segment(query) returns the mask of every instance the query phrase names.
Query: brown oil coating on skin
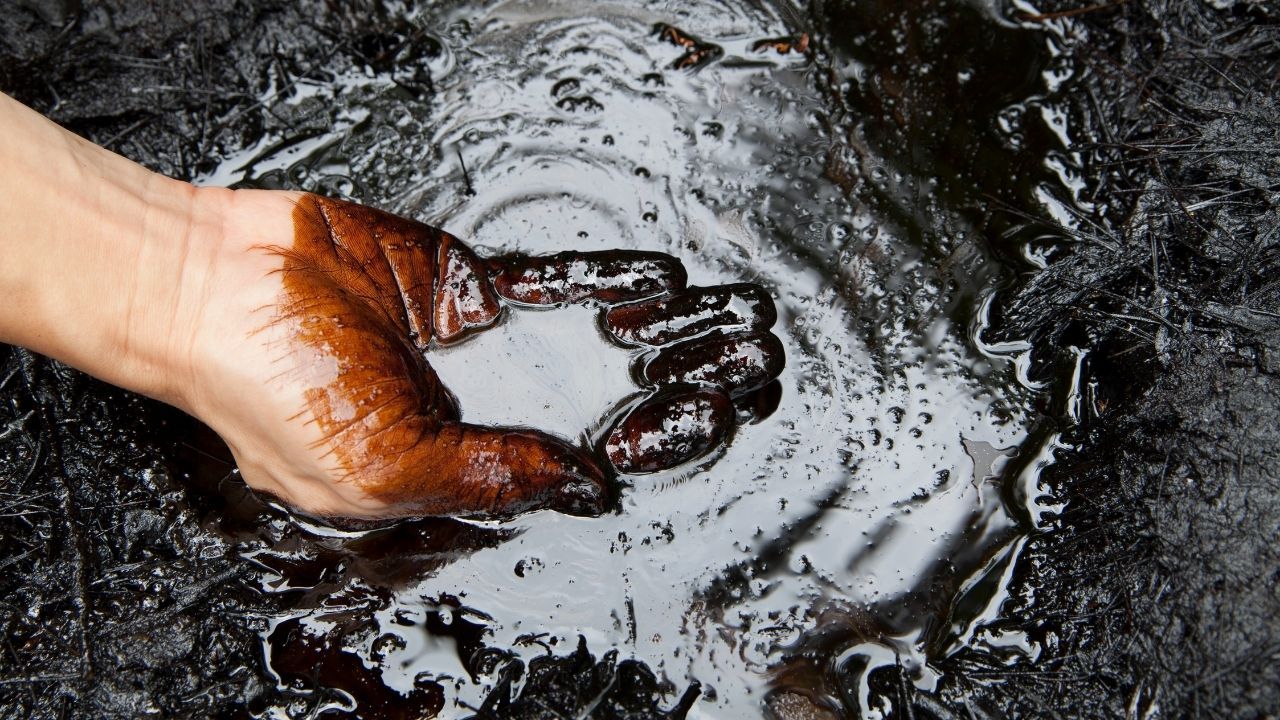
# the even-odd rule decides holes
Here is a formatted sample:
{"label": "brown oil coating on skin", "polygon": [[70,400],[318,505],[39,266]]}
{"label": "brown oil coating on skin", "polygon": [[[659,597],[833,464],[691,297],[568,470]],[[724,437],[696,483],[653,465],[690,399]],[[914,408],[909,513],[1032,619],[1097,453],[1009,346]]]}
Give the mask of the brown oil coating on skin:
{"label": "brown oil coating on skin", "polygon": [[771,327],[778,317],[773,301],[760,285],[736,284],[704,288],[691,288],[652,299],[610,308],[605,317],[605,328],[619,340],[627,344],[655,347],[688,339],[716,330],[722,332],[751,333]]}
{"label": "brown oil coating on skin", "polygon": [[548,256],[514,256],[490,260],[490,271],[496,291],[507,300],[534,305],[555,305],[580,302],[589,299],[606,303],[625,302],[684,288],[687,276],[685,270],[678,260],[662,253],[616,250],[603,252],[561,253]]}
{"label": "brown oil coating on skin", "polygon": [[743,337],[732,335],[693,340],[668,346],[644,367],[643,376],[646,381],[656,386],[686,383],[719,387],[736,398],[763,387],[779,375],[785,364],[784,348],[777,336],[767,333]]}
{"label": "brown oil coating on skin", "polygon": [[601,450],[619,472],[633,474],[650,473],[675,467],[704,456],[723,442],[732,428],[735,417],[734,407],[728,396],[716,388],[689,386],[672,386],[660,390],[631,411],[606,437]]}
{"label": "brown oil coating on skin", "polygon": [[776,411],[780,404],[782,396],[782,385],[780,381],[775,379],[760,389],[748,394],[741,396],[737,399],[737,407],[746,414],[750,422],[759,422],[769,417]]}
{"label": "brown oil coating on skin", "polygon": [[541,433],[460,424],[456,403],[426,361],[424,351],[433,340],[453,341],[496,320],[502,309],[479,259],[463,244],[445,232],[366,207],[310,195],[301,198],[294,212],[294,247],[272,249],[282,256],[283,292],[276,321],[292,329],[291,357],[305,386],[306,410],[320,429],[322,447],[344,472],[341,482],[354,483],[386,515],[505,514],[546,506],[581,514],[597,514],[604,509],[608,492],[602,470],[582,452]]}

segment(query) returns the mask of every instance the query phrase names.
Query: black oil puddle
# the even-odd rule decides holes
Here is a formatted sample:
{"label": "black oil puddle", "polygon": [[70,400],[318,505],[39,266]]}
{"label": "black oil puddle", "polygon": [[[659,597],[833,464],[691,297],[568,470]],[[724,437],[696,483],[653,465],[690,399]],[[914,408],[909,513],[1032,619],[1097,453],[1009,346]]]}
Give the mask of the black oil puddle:
{"label": "black oil puddle", "polygon": [[[370,530],[336,530],[262,505],[227,480],[228,505],[209,513],[206,526],[240,545],[263,590],[288,606],[262,633],[266,662],[292,702],[254,710],[265,717],[288,717],[355,708],[369,718],[432,713],[458,718],[483,707],[493,688],[513,689],[504,669],[585,644],[648,662],[675,698],[696,680],[703,694],[691,717],[745,717],[806,702],[872,718],[890,712],[867,679],[877,666],[902,666],[921,689],[938,682],[932,663],[961,647],[976,647],[1009,662],[1038,652],[1022,634],[991,629],[1021,545],[1054,509],[1038,482],[1059,441],[1038,423],[1028,345],[982,341],[991,295],[1002,280],[989,252],[1029,267],[1038,264],[1034,228],[1003,209],[1035,207],[1065,215],[1075,199],[1062,115],[1050,98],[1072,71],[1055,60],[1053,35],[1003,20],[989,4],[859,2],[810,8],[747,2],[611,5],[511,3],[442,6],[407,16],[411,33],[389,36],[366,61],[339,72],[279,82],[261,102],[309,130],[276,134],[224,159],[203,182],[307,189],[366,202],[444,227],[480,247],[500,251],[630,248],[668,252],[684,261],[693,284],[757,281],[775,293],[787,356],[780,406],[766,420],[742,428],[712,465],[629,479],[621,514],[592,520],[539,512],[502,524],[430,519]],[[629,390],[625,354],[607,345],[589,317],[566,310],[511,317],[504,329],[440,354],[439,370],[460,397],[466,420],[513,419],[572,437]]]}

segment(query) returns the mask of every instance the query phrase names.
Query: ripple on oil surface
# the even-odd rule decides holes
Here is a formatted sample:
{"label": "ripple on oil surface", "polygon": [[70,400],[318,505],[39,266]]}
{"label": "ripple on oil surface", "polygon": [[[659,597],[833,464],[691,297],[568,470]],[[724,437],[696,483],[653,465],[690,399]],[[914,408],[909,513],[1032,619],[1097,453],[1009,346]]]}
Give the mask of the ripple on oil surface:
{"label": "ripple on oil surface", "polygon": [[[1008,544],[1016,528],[1000,486],[1001,460],[978,469],[973,447],[1015,448],[1027,438],[1022,400],[1009,378],[968,347],[956,296],[965,268],[940,269],[914,238],[919,213],[947,214],[946,200],[890,191],[896,176],[868,147],[846,168],[853,150],[832,137],[820,73],[801,56],[744,56],[751,40],[793,33],[781,11],[750,3],[684,4],[675,17],[643,7],[592,6],[590,17],[558,4],[504,3],[483,13],[443,10],[423,23],[454,28],[465,15],[469,31],[454,36],[434,103],[425,115],[398,115],[399,95],[365,89],[347,98],[360,109],[338,145],[313,145],[332,171],[350,172],[379,204],[434,223],[493,251],[632,248],[670,252],[686,263],[693,284],[759,281],[775,294],[787,359],[781,405],[766,421],[742,427],[714,465],[632,479],[621,515],[592,520],[539,512],[510,523],[517,536],[474,549],[463,561],[445,562],[394,595],[386,612],[421,621],[435,606],[423,599],[454,595],[484,614],[492,642],[508,648],[529,632],[625,648],[659,667],[676,684],[695,677],[717,690],[705,712],[726,718],[752,714],[779,649],[801,641],[819,613],[834,605],[862,608],[896,638],[892,649],[928,660],[921,634],[922,613],[944,614],[956,585]],[[657,41],[650,30],[656,21],[670,22],[727,48],[726,59],[691,73],[668,68],[680,50]],[[460,673],[451,650],[416,641],[396,652],[384,671],[386,682],[406,684],[419,672]],[[598,368],[548,361],[546,348],[525,347],[508,360],[563,368],[548,384],[596,386]],[[465,412],[469,405],[501,417],[500,400],[459,394]],[[459,682],[456,697],[477,706],[482,689]],[[892,199],[879,206],[856,190],[864,185]],[[562,407],[565,419],[592,414]],[[452,351],[464,365],[468,349],[466,344]],[[909,214],[892,203],[920,202]],[[943,596],[929,584],[944,574]],[[957,218],[956,235],[974,231]]]}

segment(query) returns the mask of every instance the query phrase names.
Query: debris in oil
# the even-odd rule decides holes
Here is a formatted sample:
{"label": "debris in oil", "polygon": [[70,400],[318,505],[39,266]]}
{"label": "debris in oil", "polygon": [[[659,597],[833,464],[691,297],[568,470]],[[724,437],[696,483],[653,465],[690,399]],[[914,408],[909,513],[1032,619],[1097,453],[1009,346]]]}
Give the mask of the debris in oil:
{"label": "debris in oil", "polygon": [[720,58],[724,53],[724,49],[719,45],[703,41],[694,36],[666,23],[660,23],[655,26],[654,31],[662,41],[684,48],[686,52],[671,63],[670,68],[684,70],[696,70]]}
{"label": "debris in oil", "polygon": [[808,33],[802,33],[798,35],[783,37],[762,39],[754,42],[751,46],[752,52],[764,52],[771,50],[781,55],[793,53],[804,54],[809,52],[810,39]]}

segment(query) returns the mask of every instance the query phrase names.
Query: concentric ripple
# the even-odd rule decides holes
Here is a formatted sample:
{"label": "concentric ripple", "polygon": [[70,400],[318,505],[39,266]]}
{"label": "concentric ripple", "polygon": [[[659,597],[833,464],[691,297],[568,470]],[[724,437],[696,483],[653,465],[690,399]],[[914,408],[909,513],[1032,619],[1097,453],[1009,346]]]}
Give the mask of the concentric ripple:
{"label": "concentric ripple", "polygon": [[[429,11],[415,21],[438,32],[445,54],[433,76],[436,95],[429,103],[407,104],[394,85],[357,71],[284,101],[338,103],[327,131],[289,154],[268,143],[227,161],[217,178],[336,191],[435,224],[491,252],[626,248],[668,252],[683,260],[693,284],[760,282],[775,295],[787,359],[780,405],[767,419],[741,428],[713,464],[629,480],[621,514],[591,520],[539,512],[490,529],[502,535],[389,589],[373,614],[367,645],[354,647],[389,687],[408,692],[426,676],[449,688],[444,717],[463,715],[480,704],[494,677],[471,678],[452,645],[422,630],[444,597],[459,599],[489,644],[537,655],[548,642],[616,647],[650,663],[677,687],[698,679],[707,690],[694,715],[729,718],[757,716],[771,687],[795,688],[792,660],[808,651],[819,627],[845,617],[863,629],[823,652],[820,664],[860,673],[858,711],[872,717],[888,710],[864,682],[869,668],[902,663],[923,688],[934,683],[933,659],[985,637],[981,628],[999,613],[999,587],[1037,518],[1038,472],[1052,459],[1053,439],[1029,434],[1028,394],[1001,350],[970,342],[969,325],[986,319],[976,302],[995,282],[964,238],[981,232],[937,190],[937,178],[912,176],[859,131],[859,120],[831,99],[866,72],[856,60],[822,49],[822,36],[791,6],[732,2],[607,4],[509,2]],[[571,437],[595,432],[606,408],[635,388],[624,374],[629,356],[602,337],[587,312],[523,310],[497,331],[440,354],[437,369],[459,396],[464,420],[520,422]],[[670,67],[683,50],[658,38],[656,23],[667,23],[725,50],[720,58],[691,72]],[[956,253],[943,260],[920,237],[926,214],[943,218]],[[808,33],[818,50],[782,53],[754,41]],[[296,612],[319,633],[332,626],[333,597]],[[347,585],[372,581],[348,570]]]}

